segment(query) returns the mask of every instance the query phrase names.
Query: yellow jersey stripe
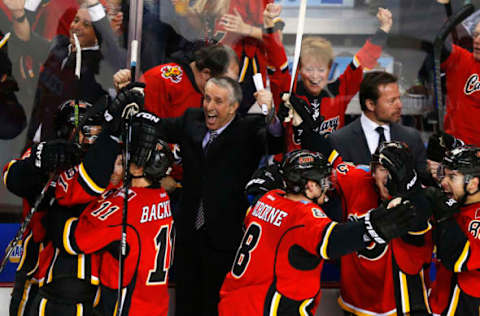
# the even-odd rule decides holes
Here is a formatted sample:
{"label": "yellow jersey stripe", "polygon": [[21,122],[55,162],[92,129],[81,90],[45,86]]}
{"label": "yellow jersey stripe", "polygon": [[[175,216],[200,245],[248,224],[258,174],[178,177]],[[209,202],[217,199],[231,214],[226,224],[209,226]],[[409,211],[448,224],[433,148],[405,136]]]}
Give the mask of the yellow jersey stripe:
{"label": "yellow jersey stripe", "polygon": [[248,67],[249,62],[249,58],[248,57],[244,57],[244,60],[242,68],[240,74],[238,82],[241,83],[245,78],[246,71]]}
{"label": "yellow jersey stripe", "polygon": [[79,304],[76,304],[76,316],[83,316],[83,305],[81,303],[77,303]]}
{"label": "yellow jersey stripe", "polygon": [[[32,270],[27,273],[27,276],[30,276],[36,272],[39,266],[39,262],[40,260],[38,257],[35,265],[35,266]],[[42,241],[39,246],[39,253],[41,253],[43,251],[44,247],[44,245]],[[35,280],[34,278],[31,280]]]}
{"label": "yellow jersey stripe", "polygon": [[47,280],[46,282],[47,284],[51,282],[53,278],[53,271],[55,264],[56,261],[59,253],[59,249],[57,249],[56,248],[54,257],[49,269]]}
{"label": "yellow jersey stripe", "polygon": [[73,222],[78,220],[78,218],[74,217],[70,218],[69,218],[65,224],[63,232],[63,245],[66,251],[71,255],[77,255],[77,253],[73,248],[71,245],[70,240],[71,229]]}
{"label": "yellow jersey stripe", "polygon": [[408,234],[411,235],[422,235],[431,230],[432,228],[432,226],[428,220],[427,224],[428,224],[427,228],[421,231],[415,231],[417,232],[409,231]]}
{"label": "yellow jersey stripe", "polygon": [[246,212],[246,216],[249,215],[250,212],[252,208],[252,206],[249,206]]}
{"label": "yellow jersey stripe", "polygon": [[10,161],[4,173],[3,180],[5,186],[7,185],[6,182],[8,174],[10,168],[16,161],[17,160],[13,160],[11,161]]}
{"label": "yellow jersey stripe", "polygon": [[80,164],[79,172],[80,176],[89,187],[91,190],[99,194],[103,193],[105,190],[105,188],[102,188],[97,185],[90,177],[86,171],[84,167],[83,163]]}
{"label": "yellow jersey stripe", "polygon": [[5,34],[0,42],[0,48],[1,48],[6,44],[9,39],[11,35],[11,33],[9,32]]}
{"label": "yellow jersey stripe", "polygon": [[98,287],[96,293],[93,304],[93,307],[99,306],[98,305],[100,301],[101,293],[101,289],[102,288]]}
{"label": "yellow jersey stripe", "polygon": [[27,256],[27,253],[28,245],[32,237],[32,232],[30,232],[23,242],[23,250],[21,258],[17,268],[17,271],[20,271],[22,268],[24,263]]}
{"label": "yellow jersey stripe", "polygon": [[429,305],[428,296],[428,294],[424,278],[424,271],[422,268],[420,271],[420,276],[422,284],[422,292],[424,300],[425,306],[427,307],[427,311],[431,314],[431,309]]}
{"label": "yellow jersey stripe", "polygon": [[258,72],[258,68],[255,57],[252,59],[253,74],[259,73]]}
{"label": "yellow jersey stripe", "polygon": [[270,312],[269,316],[277,316],[279,304],[282,296],[280,293],[276,292],[274,294],[270,308]]}
{"label": "yellow jersey stripe", "polygon": [[92,275],[91,276],[91,284],[95,285],[99,285],[99,281],[98,277],[96,277]]}
{"label": "yellow jersey stripe", "polygon": [[306,307],[314,300],[312,299],[308,299],[308,300],[303,301],[299,308],[299,314],[302,316],[307,316],[309,315],[307,311],[306,312]]}
{"label": "yellow jersey stripe", "polygon": [[454,272],[461,272],[462,268],[468,257],[469,251],[470,242],[468,241],[467,241],[462,252],[460,256],[455,263],[454,268]]}
{"label": "yellow jersey stripe", "polygon": [[331,222],[328,227],[322,242],[320,249],[320,255],[325,259],[329,259],[327,252],[328,243],[330,235],[333,229],[337,224],[337,222]]}
{"label": "yellow jersey stripe", "polygon": [[337,151],[335,150],[333,150],[330,154],[328,158],[328,161],[331,165],[336,160],[339,155]]}
{"label": "yellow jersey stripe", "polygon": [[357,67],[357,68],[361,66],[361,64],[356,54],[353,59],[354,66]]}
{"label": "yellow jersey stripe", "polygon": [[446,316],[451,316],[455,315],[456,309],[457,309],[460,292],[458,285],[456,285],[454,291],[451,302],[450,302],[448,310]]}
{"label": "yellow jersey stripe", "polygon": [[408,288],[406,276],[403,272],[399,271],[400,289],[402,307],[403,311],[406,315],[410,313],[410,306]]}
{"label": "yellow jersey stripe", "polygon": [[85,279],[85,254],[80,254],[78,255],[77,268],[77,278],[80,279]]}
{"label": "yellow jersey stripe", "polygon": [[17,316],[23,316],[26,304],[30,291],[32,282],[30,280],[26,280],[24,287],[24,289],[21,301],[20,300],[19,306],[17,312]]}
{"label": "yellow jersey stripe", "polygon": [[42,298],[40,302],[39,312],[39,316],[43,316],[45,315],[47,300],[48,299]]}

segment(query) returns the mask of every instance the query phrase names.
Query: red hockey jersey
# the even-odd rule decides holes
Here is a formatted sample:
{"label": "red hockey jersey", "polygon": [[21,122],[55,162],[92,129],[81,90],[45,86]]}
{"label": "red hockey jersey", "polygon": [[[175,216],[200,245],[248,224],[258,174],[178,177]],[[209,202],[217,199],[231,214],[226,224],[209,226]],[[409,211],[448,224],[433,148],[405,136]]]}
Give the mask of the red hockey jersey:
{"label": "red hockey jersey", "polygon": [[245,219],[246,231],[236,256],[232,269],[227,275],[220,292],[219,315],[224,316],[228,315],[245,316],[270,314],[275,315],[313,315],[320,296],[320,276],[331,231],[336,223],[331,221],[319,206],[308,201],[293,201],[284,197],[284,192],[280,190],[275,190],[267,193],[251,208]]}
{"label": "red hockey jersey", "polygon": [[[357,315],[381,314],[386,315],[406,315],[414,311],[426,313],[429,309],[425,283],[423,265],[431,261],[432,247],[431,233],[427,231],[416,234],[426,234],[424,246],[414,246],[397,237],[386,245],[380,245],[372,242],[370,246],[363,250],[346,255],[341,257],[341,294],[338,301],[342,309]],[[342,196],[345,215],[349,220],[356,220],[363,217],[370,210],[379,206],[380,198],[376,190],[376,186],[368,168],[356,167],[345,163],[337,166],[336,171],[337,189]]]}
{"label": "red hockey jersey", "polygon": [[[132,187],[129,191],[127,225],[127,237],[128,253],[124,264],[124,298],[123,315],[167,315],[169,298],[167,284],[168,270],[170,266],[172,250],[173,225],[168,194],[162,189]],[[100,263],[98,272],[101,285],[109,289],[118,289],[118,257],[114,254],[121,238],[122,220],[122,213],[124,202],[124,192],[122,188],[105,192],[100,199],[92,203],[87,207],[79,218],[71,218],[65,223],[63,238],[63,244],[68,253],[72,254],[83,253],[97,253]],[[113,306],[105,306],[108,315],[113,314]],[[116,300],[114,298],[101,297],[104,302]],[[116,291],[107,291],[103,293],[112,293],[116,296]]]}
{"label": "red hockey jersey", "polygon": [[188,107],[202,107],[202,94],[196,84],[190,68],[186,65],[182,65],[175,63],[169,63],[157,66],[147,71],[143,76],[141,80],[145,82],[145,110],[149,111],[162,118],[177,117],[181,116]]}
{"label": "red hockey jersey", "polygon": [[[436,281],[432,284],[430,299],[432,310],[436,315],[448,311],[448,315],[457,315],[467,312],[472,315],[478,311],[480,300],[480,202],[462,207],[461,212],[455,215],[454,220],[460,228],[464,235],[464,240],[463,247],[459,247],[458,252],[454,259],[452,267],[448,267],[440,260],[436,261],[437,273]],[[463,306],[465,301],[458,299],[463,293],[477,301],[477,307],[473,310],[468,311],[468,308],[474,308],[473,304],[469,306]],[[442,243],[455,238],[455,235],[450,235],[448,231],[446,235],[442,235],[442,239],[435,241]]]}
{"label": "red hockey jersey", "polygon": [[446,84],[447,94],[445,99],[446,103],[446,113],[444,122],[445,132],[463,140],[468,144],[480,146],[480,126],[478,123],[480,119],[480,83],[479,79],[480,71],[480,63],[474,59],[472,53],[456,45],[452,45],[453,47],[449,56],[442,64],[442,68],[446,74]]}

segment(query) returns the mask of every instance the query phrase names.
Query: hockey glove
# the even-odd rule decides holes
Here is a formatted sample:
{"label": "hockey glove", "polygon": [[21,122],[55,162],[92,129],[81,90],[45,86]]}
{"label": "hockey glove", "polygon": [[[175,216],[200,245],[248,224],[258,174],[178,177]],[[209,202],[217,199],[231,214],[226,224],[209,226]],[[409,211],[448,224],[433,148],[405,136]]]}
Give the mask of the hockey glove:
{"label": "hockey glove", "polygon": [[287,117],[287,122],[290,118],[292,121],[292,126],[299,126],[301,123],[304,128],[308,128],[313,129],[314,127],[314,121],[309,111],[309,107],[308,103],[304,100],[298,97],[293,94],[283,93],[282,98],[283,102],[280,105],[280,109],[282,106],[289,109],[289,114]]}
{"label": "hockey glove", "polygon": [[[397,198],[400,202],[396,205],[386,209],[383,205],[370,211],[364,218],[364,222],[368,237],[372,240],[379,244],[383,244],[387,243],[392,239],[401,236],[409,231],[416,216],[416,210],[409,200],[401,200],[401,198]],[[390,204],[397,201],[393,200]]]}
{"label": "hockey glove", "polygon": [[144,101],[144,90],[145,84],[137,82],[128,85],[120,90],[117,96],[113,101],[105,112],[106,129],[114,136],[119,136],[121,131],[121,124],[123,120],[128,119],[143,109]]}
{"label": "hockey glove", "polygon": [[144,167],[157,143],[157,141],[160,137],[160,134],[158,126],[160,119],[154,114],[147,112],[138,112],[133,118],[132,123],[131,158],[133,163],[140,167]]}
{"label": "hockey glove", "polygon": [[388,147],[381,151],[379,155],[379,163],[389,171],[389,174],[386,187],[387,186],[390,195],[402,195],[417,191],[420,187],[420,181],[414,166],[415,165],[413,157],[407,150],[391,146],[393,147]]}
{"label": "hockey glove", "polygon": [[253,205],[257,200],[267,192],[271,190],[278,189],[284,189],[285,185],[284,181],[282,177],[282,173],[281,168],[276,164],[271,165],[257,169],[252,176],[251,180],[246,184],[245,191],[249,200]]}
{"label": "hockey glove", "polygon": [[438,162],[442,162],[445,155],[445,152],[460,146],[464,145],[463,141],[453,136],[443,132],[439,132],[430,136],[428,143],[427,150],[427,159]]}
{"label": "hockey glove", "polygon": [[36,145],[32,149],[32,154],[34,157],[34,166],[40,170],[50,172],[50,171],[65,170],[79,163],[83,155],[83,152],[78,144],[71,143],[61,139],[47,142],[42,142]]}
{"label": "hockey glove", "polygon": [[434,187],[430,187],[425,190],[425,195],[430,202],[434,218],[436,223],[440,223],[445,221],[452,217],[456,213],[460,212],[460,207],[458,202],[452,198],[449,198],[445,192],[440,189]]}

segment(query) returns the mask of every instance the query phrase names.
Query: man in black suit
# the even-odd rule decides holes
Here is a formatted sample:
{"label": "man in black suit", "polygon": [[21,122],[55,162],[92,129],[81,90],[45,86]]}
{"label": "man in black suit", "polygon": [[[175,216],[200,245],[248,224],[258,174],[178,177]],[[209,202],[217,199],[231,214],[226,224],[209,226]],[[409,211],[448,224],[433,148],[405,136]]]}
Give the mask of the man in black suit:
{"label": "man in black suit", "polygon": [[[187,109],[183,116],[177,118],[161,119],[159,125],[168,142],[180,144],[183,164],[183,194],[180,204],[181,211],[176,223],[175,281],[176,285],[176,315],[217,315],[217,306],[219,299],[219,291],[226,274],[231,267],[236,251],[242,237],[242,226],[248,203],[243,189],[258,165],[261,157],[268,147],[269,153],[279,153],[283,148],[282,126],[276,117],[272,124],[266,125],[264,116],[256,115],[238,116],[236,112],[242,98],[241,88],[237,82],[227,77],[211,78],[205,86],[203,109],[193,108]],[[255,94],[258,103],[272,107],[272,94],[263,89]]]}
{"label": "man in black suit", "polygon": [[377,71],[366,74],[361,84],[359,93],[362,112],[362,116],[348,125],[332,134],[329,138],[331,145],[340,153],[344,161],[348,161],[356,164],[369,164],[372,155],[381,142],[394,140],[404,142],[408,145],[414,156],[416,164],[417,171],[424,172],[426,167],[426,153],[424,145],[419,132],[413,128],[405,126],[399,124],[402,106],[399,89],[396,77],[386,72]]}

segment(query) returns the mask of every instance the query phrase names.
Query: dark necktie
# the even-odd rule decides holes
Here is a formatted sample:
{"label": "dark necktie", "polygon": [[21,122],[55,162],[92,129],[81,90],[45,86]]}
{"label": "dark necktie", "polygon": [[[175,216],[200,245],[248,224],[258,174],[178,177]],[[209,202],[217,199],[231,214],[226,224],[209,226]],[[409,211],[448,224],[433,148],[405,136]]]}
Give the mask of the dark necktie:
{"label": "dark necktie", "polygon": [[217,136],[218,136],[218,132],[216,131],[210,131],[209,139],[205,146],[204,151],[206,154],[210,146],[214,141]]}
{"label": "dark necktie", "polygon": [[[198,230],[204,226],[205,222],[205,211],[203,203],[203,199],[201,199],[196,218],[195,219],[195,230]],[[205,146],[204,151],[206,154],[208,150],[210,145],[214,142],[215,138],[219,135],[217,131],[210,131],[209,139]]]}
{"label": "dark necktie", "polygon": [[377,147],[377,149],[380,145],[381,144],[386,141],[385,135],[384,132],[384,128],[380,126],[376,127],[378,128],[375,128],[376,131],[379,135],[379,139]]}

